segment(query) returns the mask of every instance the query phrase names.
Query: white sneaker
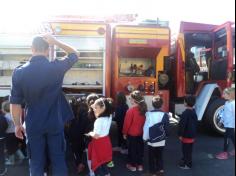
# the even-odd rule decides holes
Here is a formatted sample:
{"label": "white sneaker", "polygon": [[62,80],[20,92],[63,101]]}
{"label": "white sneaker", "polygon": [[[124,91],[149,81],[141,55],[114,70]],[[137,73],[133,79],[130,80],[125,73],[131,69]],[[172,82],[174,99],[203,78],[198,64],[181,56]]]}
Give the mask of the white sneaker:
{"label": "white sneaker", "polygon": [[120,152],[121,151],[121,147],[114,147],[113,150],[113,152]]}
{"label": "white sneaker", "polygon": [[128,155],[128,149],[122,149],[120,152],[121,154]]}

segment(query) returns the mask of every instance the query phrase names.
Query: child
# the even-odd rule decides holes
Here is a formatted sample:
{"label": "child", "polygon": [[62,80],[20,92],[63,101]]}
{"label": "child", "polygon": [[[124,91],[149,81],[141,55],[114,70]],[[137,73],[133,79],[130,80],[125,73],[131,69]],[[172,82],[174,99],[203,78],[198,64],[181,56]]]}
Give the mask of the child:
{"label": "child", "polygon": [[19,147],[20,143],[19,139],[15,137],[15,126],[12,118],[10,112],[10,102],[8,101],[4,101],[2,104],[2,108],[8,123],[8,127],[6,131],[7,136],[6,139],[6,144],[7,152],[9,156],[9,158],[7,162],[5,163],[8,165],[14,165],[15,163],[15,154],[18,158],[20,163],[25,159],[25,157]]}
{"label": "child", "polygon": [[5,144],[6,129],[8,128],[8,124],[6,118],[5,118],[3,113],[0,109],[0,175],[3,176],[7,173],[7,168],[5,166],[5,156],[4,152]]}
{"label": "child", "polygon": [[[224,106],[224,110],[222,116],[221,121],[223,124],[225,128],[224,141],[224,150],[223,152],[216,155],[216,158],[221,160],[228,159],[228,154],[229,143],[229,139],[231,139],[234,145],[234,149],[235,147],[235,108],[235,88],[226,88],[223,93],[223,97],[227,100]],[[235,154],[235,150],[229,152],[230,155],[234,156]]]}
{"label": "child", "polygon": [[194,96],[190,95],[188,96],[186,96],[184,101],[185,101],[186,110],[183,113],[180,118],[178,134],[179,136],[179,138],[182,144],[182,147],[183,157],[179,165],[180,168],[183,169],[191,169],[192,167],[192,159],[193,143],[194,145],[197,129],[197,124],[198,120],[194,107],[196,100]]}
{"label": "child", "polygon": [[109,133],[112,121],[112,116],[113,110],[112,103],[111,99],[107,98],[98,98],[92,106],[96,118],[93,131],[89,132],[87,135],[92,137],[92,141],[89,144],[89,157],[91,160],[92,169],[95,173],[96,176],[110,176],[110,175],[107,168],[106,163],[112,161],[112,147],[109,135]]}
{"label": "child", "polygon": [[125,116],[128,109],[129,108],[126,102],[126,97],[124,93],[123,92],[119,92],[116,97],[117,103],[116,101],[115,116],[115,120],[117,124],[118,128],[118,146],[117,151],[119,151],[123,154],[127,153],[127,147],[126,140],[124,140],[122,132],[124,123]]}
{"label": "child", "polygon": [[74,109],[75,113],[75,118],[70,122],[69,127],[67,131],[68,135],[68,139],[71,145],[71,147],[77,168],[77,172],[80,173],[85,169],[85,167],[82,161],[83,155],[84,150],[85,150],[85,138],[84,134],[86,133],[86,127],[88,123],[88,106],[86,102],[81,98],[77,100],[76,105],[73,105],[78,109]]}
{"label": "child", "polygon": [[[86,133],[88,133],[92,131],[93,131],[94,125],[94,121],[95,123],[96,118],[94,114],[94,112],[91,106],[94,104],[97,99],[99,99],[99,96],[97,94],[93,93],[92,93],[88,95],[86,99],[86,103],[87,103],[89,109],[88,112],[88,118],[89,122],[86,127]],[[88,157],[88,147],[90,140],[91,142],[91,137],[87,137],[86,139],[85,137],[86,151],[87,157],[87,161],[89,172],[89,176],[93,176],[95,175],[92,169],[91,168],[91,162]]]}
{"label": "child", "polygon": [[[149,173],[143,175],[146,176],[163,176],[164,174],[163,161],[163,152],[165,145],[165,140],[168,129],[169,123],[169,116],[165,113],[161,111],[161,108],[163,104],[163,99],[159,96],[155,96],[157,97],[153,97],[152,102],[154,109],[153,111],[149,112],[146,113],[146,122],[145,120],[143,139],[148,142],[149,158]],[[163,123],[163,131],[164,137],[158,140],[157,139],[158,136],[155,136],[155,137],[151,139],[150,132],[151,129],[158,128],[158,124],[159,125]]]}
{"label": "child", "polygon": [[144,97],[142,96],[140,91],[133,91],[130,96],[130,102],[132,107],[128,110],[126,114],[125,119],[123,130],[123,134],[124,138],[128,140],[128,163],[126,166],[129,170],[133,172],[137,170],[139,171],[143,171],[143,163],[144,147],[144,143],[142,138],[143,134],[143,128],[145,121],[145,114],[147,111],[147,106],[145,102]]}

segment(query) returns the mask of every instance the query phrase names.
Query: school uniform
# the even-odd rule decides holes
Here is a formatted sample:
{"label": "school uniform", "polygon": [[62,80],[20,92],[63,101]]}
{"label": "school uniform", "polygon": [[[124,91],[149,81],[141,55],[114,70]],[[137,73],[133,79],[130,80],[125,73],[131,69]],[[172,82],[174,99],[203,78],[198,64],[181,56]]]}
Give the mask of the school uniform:
{"label": "school uniform", "polygon": [[90,161],[91,159],[91,165],[92,169],[95,173],[96,176],[104,176],[108,174],[109,174],[106,165],[106,163],[112,161],[112,147],[109,135],[112,119],[111,117],[100,117],[95,121],[94,125],[94,129],[93,132],[98,135],[101,136],[97,139],[93,138],[91,142],[89,144],[88,151],[88,155]]}
{"label": "school uniform", "polygon": [[144,148],[144,143],[142,138],[143,134],[143,128],[145,121],[145,116],[141,114],[138,107],[137,106],[129,109],[126,113],[124,125],[123,130],[123,134],[126,135],[127,135],[128,145],[128,163],[136,167],[136,165],[141,165],[143,164]]}
{"label": "school uniform", "polygon": [[178,133],[179,137],[183,137],[181,139],[182,147],[183,159],[182,157],[183,164],[190,168],[192,167],[192,157],[193,147],[195,140],[195,139],[197,132],[197,125],[198,119],[196,113],[194,109],[186,109],[183,113],[180,118]]}
{"label": "school uniform", "polygon": [[65,122],[71,120],[73,117],[73,113],[71,108],[62,92],[63,79],[66,72],[79,60],[75,53],[71,53],[63,60],[56,60],[51,62],[44,56],[33,56],[28,63],[15,69],[12,78],[12,87],[10,99],[11,104],[21,104],[25,103],[25,118],[27,141],[27,147],[29,152],[30,164],[30,172],[31,176],[43,176],[46,157],[45,151],[47,146],[47,151],[52,164],[52,169],[53,175],[60,176],[67,176],[67,169],[65,161],[65,156],[64,125]]}
{"label": "school uniform", "polygon": [[123,129],[124,121],[126,113],[129,108],[127,104],[122,104],[124,105],[117,106],[115,110],[115,120],[117,124],[118,130],[118,147],[121,147],[122,149],[126,149],[127,147],[126,141],[124,140],[122,131]]}
{"label": "school uniform", "polygon": [[161,141],[150,140],[150,133],[149,133],[151,128],[155,128],[159,123],[163,122],[164,126],[164,132],[166,136],[168,133],[169,120],[169,116],[165,113],[161,111],[157,110],[152,110],[154,111],[148,112],[146,114],[146,119],[144,127],[143,140],[146,141],[147,141],[149,157],[149,172],[153,174],[154,174],[161,170],[164,170],[163,161],[163,151],[165,146],[166,140],[164,137]]}

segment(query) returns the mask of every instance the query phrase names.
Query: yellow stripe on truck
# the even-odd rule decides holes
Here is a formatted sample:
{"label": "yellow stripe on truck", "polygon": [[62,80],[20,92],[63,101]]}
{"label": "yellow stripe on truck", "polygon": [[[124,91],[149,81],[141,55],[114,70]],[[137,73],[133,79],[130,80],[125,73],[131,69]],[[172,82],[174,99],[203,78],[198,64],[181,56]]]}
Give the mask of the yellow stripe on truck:
{"label": "yellow stripe on truck", "polygon": [[93,24],[80,24],[74,23],[76,24],[70,23],[51,23],[52,28],[55,29],[56,27],[60,27],[63,31],[63,29],[68,30],[96,30],[100,28],[104,28],[105,30],[106,26],[105,25]]}
{"label": "yellow stripe on truck", "polygon": [[150,34],[152,35],[148,34],[142,34],[144,35],[136,34],[119,34],[119,33],[114,36],[117,38],[123,38],[130,39],[128,38],[133,39],[156,39],[169,40],[169,35],[156,35]]}
{"label": "yellow stripe on truck", "polygon": [[132,34],[130,33],[137,34],[154,34],[161,35],[159,34],[164,35],[169,35],[169,29],[165,28],[150,28],[134,27],[116,27],[116,33],[127,33]]}
{"label": "yellow stripe on truck", "polygon": [[60,35],[73,35],[88,36],[96,36],[103,37],[106,35],[101,35],[96,31],[81,31],[73,30],[75,31],[69,30],[63,30],[61,33],[60,31]]}

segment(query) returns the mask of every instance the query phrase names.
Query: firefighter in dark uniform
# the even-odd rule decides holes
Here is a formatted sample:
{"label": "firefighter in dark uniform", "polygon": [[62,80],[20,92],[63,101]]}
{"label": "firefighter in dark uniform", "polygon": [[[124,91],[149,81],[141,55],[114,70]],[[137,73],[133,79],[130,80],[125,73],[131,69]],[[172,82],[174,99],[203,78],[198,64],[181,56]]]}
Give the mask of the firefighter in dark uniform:
{"label": "firefighter in dark uniform", "polygon": [[[67,176],[67,169],[65,161],[65,154],[64,127],[64,123],[72,119],[73,115],[72,111],[63,94],[62,89],[63,79],[65,74],[78,60],[78,52],[70,46],[59,41],[50,35],[41,36],[35,37],[32,43],[32,53],[33,55],[29,62],[22,66],[15,69],[12,78],[12,87],[10,100],[11,106],[11,111],[16,128],[15,133],[17,137],[23,139],[23,133],[26,133],[30,162],[30,176],[43,176],[47,153],[52,166],[52,171],[54,176]],[[49,45],[55,45],[67,52],[68,56],[63,60],[55,60],[50,62],[48,58],[49,50]],[[20,104],[25,103],[25,112],[26,110],[25,122],[26,128],[23,128],[21,121],[22,108]]]}
{"label": "firefighter in dark uniform", "polygon": [[189,94],[194,94],[195,87],[194,82],[194,75],[200,72],[200,68],[198,64],[197,63],[196,59],[194,58],[194,54],[192,52],[188,52],[186,57],[186,61],[185,65],[186,69],[186,93]]}

